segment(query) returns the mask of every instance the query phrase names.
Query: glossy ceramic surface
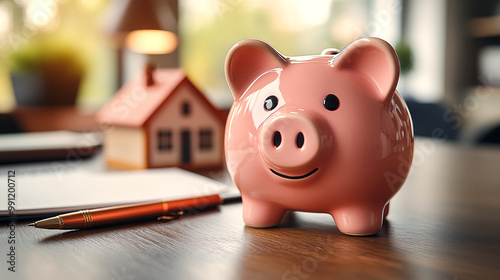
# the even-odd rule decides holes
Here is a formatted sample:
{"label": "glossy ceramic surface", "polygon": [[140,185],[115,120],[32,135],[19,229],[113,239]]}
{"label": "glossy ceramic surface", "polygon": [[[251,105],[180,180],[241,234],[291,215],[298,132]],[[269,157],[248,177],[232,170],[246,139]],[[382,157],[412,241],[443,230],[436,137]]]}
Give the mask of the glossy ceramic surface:
{"label": "glossy ceramic surface", "polygon": [[414,140],[411,119],[403,99],[395,90],[399,75],[399,62],[393,48],[386,42],[377,38],[364,38],[353,43],[340,52],[330,49],[324,51],[322,55],[297,57],[286,57],[264,42],[252,39],[240,41],[231,48],[227,56],[225,68],[227,81],[235,100],[230,112],[225,133],[225,152],[228,169],[243,197],[243,217],[246,224],[253,227],[270,227],[278,224],[285,212],[290,210],[331,213],[340,231],[352,235],[368,235],[376,233],[380,228],[387,213],[389,201],[405,181],[412,161]]}

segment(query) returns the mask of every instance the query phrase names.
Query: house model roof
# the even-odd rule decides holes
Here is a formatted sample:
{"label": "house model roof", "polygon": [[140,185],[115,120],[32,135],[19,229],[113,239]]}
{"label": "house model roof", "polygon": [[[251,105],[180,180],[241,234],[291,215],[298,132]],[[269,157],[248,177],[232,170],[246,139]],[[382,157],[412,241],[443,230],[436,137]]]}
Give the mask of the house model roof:
{"label": "house model roof", "polygon": [[136,127],[144,126],[149,119],[176,90],[182,83],[188,83],[195,91],[199,93],[200,101],[206,103],[223,122],[224,118],[219,110],[215,108],[209,100],[191,83],[182,69],[178,68],[168,68],[166,69],[160,69],[152,70],[151,75],[153,75],[154,85],[146,86],[147,80],[147,74],[141,73],[125,84],[105,106],[97,113],[97,118],[100,123],[107,125],[118,125]]}

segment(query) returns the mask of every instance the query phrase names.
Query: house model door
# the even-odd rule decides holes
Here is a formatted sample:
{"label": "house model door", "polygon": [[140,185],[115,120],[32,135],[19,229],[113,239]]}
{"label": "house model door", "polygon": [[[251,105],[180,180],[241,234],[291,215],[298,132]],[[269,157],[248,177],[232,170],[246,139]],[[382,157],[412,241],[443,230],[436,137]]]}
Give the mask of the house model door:
{"label": "house model door", "polygon": [[182,144],[181,151],[181,161],[183,164],[187,164],[191,162],[191,132],[188,130],[182,130],[181,133],[181,146]]}

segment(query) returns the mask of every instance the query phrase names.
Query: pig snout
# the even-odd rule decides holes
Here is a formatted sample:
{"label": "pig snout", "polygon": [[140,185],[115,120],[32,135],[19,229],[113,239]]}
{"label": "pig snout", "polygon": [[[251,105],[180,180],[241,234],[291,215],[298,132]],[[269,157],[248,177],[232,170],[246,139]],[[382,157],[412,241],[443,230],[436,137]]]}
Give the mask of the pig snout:
{"label": "pig snout", "polygon": [[318,123],[304,114],[292,113],[283,113],[277,115],[264,124],[260,131],[259,148],[262,156],[266,163],[271,167],[271,171],[279,176],[291,179],[298,178],[304,178],[305,175],[316,172],[320,164],[321,153],[325,152],[325,146],[322,142],[324,131]]}

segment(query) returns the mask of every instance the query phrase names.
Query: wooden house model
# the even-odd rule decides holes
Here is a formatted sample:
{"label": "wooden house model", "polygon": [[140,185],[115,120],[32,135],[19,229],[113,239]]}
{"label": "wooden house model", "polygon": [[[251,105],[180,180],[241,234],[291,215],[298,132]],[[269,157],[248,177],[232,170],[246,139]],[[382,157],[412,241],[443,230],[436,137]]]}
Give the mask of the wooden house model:
{"label": "wooden house model", "polygon": [[223,113],[212,105],[210,101],[190,81],[183,70],[177,68],[159,69],[147,67],[145,72],[135,77],[121,88],[111,100],[101,110],[97,116],[103,130],[104,155],[108,166],[113,168],[128,169],[139,169],[174,166],[191,169],[220,166],[223,164],[223,137],[225,121],[225,117]]}

